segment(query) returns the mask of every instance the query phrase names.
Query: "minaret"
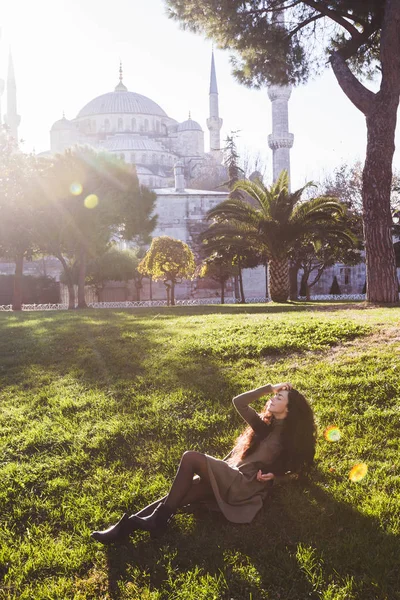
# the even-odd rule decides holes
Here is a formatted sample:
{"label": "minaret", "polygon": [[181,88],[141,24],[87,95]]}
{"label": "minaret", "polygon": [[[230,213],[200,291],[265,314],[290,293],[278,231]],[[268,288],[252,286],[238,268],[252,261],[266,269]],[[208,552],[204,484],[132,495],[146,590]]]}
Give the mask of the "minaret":
{"label": "minaret", "polygon": [[9,132],[16,142],[18,142],[18,128],[21,118],[17,113],[17,108],[16,85],[12,56],[10,50],[9,59],[7,81],[7,112],[5,116],[5,122],[9,129]]}
{"label": "minaret", "polygon": [[220,133],[223,121],[219,116],[219,111],[218,92],[215,68],[214,55],[213,50],[212,52],[210,83],[209,100],[209,117],[207,120],[207,126],[210,132],[210,153],[215,157],[218,162],[221,162],[221,156]]}
{"label": "minaret", "polygon": [[[289,133],[288,112],[288,103],[292,90],[291,86],[285,86],[273,85],[268,87],[268,95],[272,104],[272,134],[268,136],[268,144],[273,152],[273,180],[276,181],[282,170],[287,170],[289,177],[289,186],[290,184],[290,149],[292,148],[294,140],[294,135]],[[284,26],[284,14],[283,11],[274,16],[278,25]]]}
{"label": "minaret", "polygon": [[273,152],[273,178],[275,182],[283,169],[288,172],[290,182],[290,149],[292,148],[294,140],[294,135],[288,131],[288,103],[291,93],[291,87],[274,85],[268,88],[268,95],[272,104],[272,133],[268,137],[268,144]]}

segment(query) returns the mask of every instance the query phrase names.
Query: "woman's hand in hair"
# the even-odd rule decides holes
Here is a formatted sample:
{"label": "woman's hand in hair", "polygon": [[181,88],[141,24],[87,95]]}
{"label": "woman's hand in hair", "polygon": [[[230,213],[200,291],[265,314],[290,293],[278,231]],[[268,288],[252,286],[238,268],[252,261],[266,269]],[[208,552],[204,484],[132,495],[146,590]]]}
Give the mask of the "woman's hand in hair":
{"label": "woman's hand in hair", "polygon": [[275,477],[276,476],[272,473],[269,473],[263,474],[261,470],[260,469],[257,473],[257,481],[261,482],[265,482],[272,481]]}

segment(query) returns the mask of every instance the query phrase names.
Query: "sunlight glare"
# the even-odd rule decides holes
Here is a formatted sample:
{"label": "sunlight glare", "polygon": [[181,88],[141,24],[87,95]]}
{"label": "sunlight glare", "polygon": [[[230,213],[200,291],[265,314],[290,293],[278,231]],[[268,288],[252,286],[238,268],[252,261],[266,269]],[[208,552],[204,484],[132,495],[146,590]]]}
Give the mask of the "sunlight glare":
{"label": "sunlight glare", "polygon": [[326,440],[330,442],[334,442],[339,441],[341,437],[341,433],[338,427],[336,426],[329,426],[324,432],[324,436]]}
{"label": "sunlight glare", "polygon": [[99,200],[96,194],[91,194],[87,196],[84,201],[84,206],[89,209],[91,209],[95,208],[98,204]]}
{"label": "sunlight glare", "polygon": [[70,186],[70,191],[72,195],[77,196],[81,194],[83,189],[81,184],[77,182],[73,182]]}
{"label": "sunlight glare", "polygon": [[351,470],[349,474],[349,479],[353,482],[358,482],[362,480],[365,476],[366,475],[368,470],[368,466],[364,463],[359,463],[354,466]]}

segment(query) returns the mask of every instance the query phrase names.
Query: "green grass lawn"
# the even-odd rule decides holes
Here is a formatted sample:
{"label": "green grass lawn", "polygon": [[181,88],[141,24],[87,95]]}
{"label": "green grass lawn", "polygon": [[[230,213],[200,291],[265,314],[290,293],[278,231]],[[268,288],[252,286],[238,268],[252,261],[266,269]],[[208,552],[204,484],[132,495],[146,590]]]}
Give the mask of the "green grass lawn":
{"label": "green grass lawn", "polygon": [[[0,312],[0,599],[47,599],[240,600],[385,600],[400,600],[400,474],[399,441],[400,407],[400,308],[369,308],[348,304],[302,304],[172,308],[8,314]],[[316,467],[308,481],[293,481],[274,488],[262,511],[250,525],[235,525],[202,508],[178,514],[164,537],[152,541],[145,532],[136,532],[125,545],[105,547],[90,540],[90,531],[115,522],[124,511],[133,512],[166,493],[183,451],[191,449],[222,457],[229,451],[243,424],[230,403],[233,396],[247,389],[289,379],[313,404],[319,429]],[[350,481],[348,472],[358,463],[366,463],[369,472],[359,481]],[[323,431],[333,425],[340,429],[340,440],[327,442]]]}

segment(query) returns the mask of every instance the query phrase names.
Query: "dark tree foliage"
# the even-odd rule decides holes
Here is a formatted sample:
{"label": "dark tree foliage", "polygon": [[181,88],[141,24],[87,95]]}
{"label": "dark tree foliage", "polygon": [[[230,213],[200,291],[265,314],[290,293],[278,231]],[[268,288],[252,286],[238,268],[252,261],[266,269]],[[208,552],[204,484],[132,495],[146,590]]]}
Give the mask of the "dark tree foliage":
{"label": "dark tree foliage", "polygon": [[[219,47],[233,50],[235,54],[232,59],[234,73],[239,81],[247,85],[259,87],[272,84],[295,84],[304,83],[329,63],[341,88],[355,106],[365,115],[368,134],[366,158],[363,173],[363,224],[366,244],[367,296],[368,301],[389,303],[398,301],[397,282],[394,251],[391,236],[390,192],[394,149],[394,138],[400,93],[400,0],[198,0],[191,2],[184,0],[166,0],[170,16],[180,21],[183,26],[213,38]],[[360,79],[373,76],[381,80],[379,90],[375,93],[368,89]],[[337,118],[340,122],[340,115],[329,115]]]}
{"label": "dark tree foliage", "polygon": [[222,185],[227,186],[230,191],[230,198],[241,198],[241,193],[237,190],[231,190],[236,182],[244,177],[243,169],[239,165],[239,155],[237,151],[236,140],[235,142],[237,132],[231,132],[231,135],[226,137],[224,149],[224,164],[227,168],[229,180]]}
{"label": "dark tree foliage", "polygon": [[328,292],[332,295],[340,295],[341,293],[340,287],[338,283],[337,278],[338,277],[334,276],[330,290],[330,292]]}

